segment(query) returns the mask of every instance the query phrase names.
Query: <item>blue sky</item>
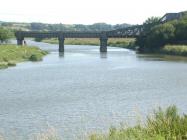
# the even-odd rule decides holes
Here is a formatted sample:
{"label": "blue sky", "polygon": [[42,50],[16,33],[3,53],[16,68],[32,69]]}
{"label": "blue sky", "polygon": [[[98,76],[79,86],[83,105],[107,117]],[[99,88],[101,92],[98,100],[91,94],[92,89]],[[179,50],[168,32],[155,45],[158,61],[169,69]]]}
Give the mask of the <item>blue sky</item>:
{"label": "blue sky", "polygon": [[3,21],[34,22],[54,23],[73,24],[91,24],[99,22],[103,22],[111,24],[129,23],[132,24],[140,24],[146,19],[151,16],[161,16],[168,12],[176,12],[183,11],[187,10],[187,0],[1,0],[0,16],[0,20]]}

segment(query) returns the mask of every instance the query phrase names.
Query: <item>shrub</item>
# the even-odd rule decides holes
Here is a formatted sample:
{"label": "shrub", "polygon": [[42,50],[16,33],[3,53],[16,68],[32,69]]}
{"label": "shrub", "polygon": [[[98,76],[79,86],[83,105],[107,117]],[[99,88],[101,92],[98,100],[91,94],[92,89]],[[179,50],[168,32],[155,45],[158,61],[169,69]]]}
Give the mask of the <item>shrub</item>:
{"label": "shrub", "polygon": [[31,61],[41,61],[42,59],[42,55],[36,54],[32,54],[29,59]]}
{"label": "shrub", "polygon": [[8,64],[8,66],[16,66],[16,62],[12,61],[9,61]]}
{"label": "shrub", "polygon": [[0,27],[0,43],[6,42],[7,40],[13,36],[12,32],[10,30]]}

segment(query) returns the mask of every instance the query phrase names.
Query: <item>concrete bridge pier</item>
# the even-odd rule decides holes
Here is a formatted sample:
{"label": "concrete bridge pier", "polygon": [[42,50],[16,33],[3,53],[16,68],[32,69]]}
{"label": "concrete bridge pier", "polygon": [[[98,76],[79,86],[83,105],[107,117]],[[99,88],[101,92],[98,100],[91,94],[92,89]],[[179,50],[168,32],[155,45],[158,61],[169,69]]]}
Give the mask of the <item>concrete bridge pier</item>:
{"label": "concrete bridge pier", "polygon": [[64,52],[64,42],[65,38],[63,36],[59,36],[58,38],[59,42],[59,52]]}
{"label": "concrete bridge pier", "polygon": [[100,52],[107,52],[107,43],[108,39],[105,35],[105,37],[100,37]]}

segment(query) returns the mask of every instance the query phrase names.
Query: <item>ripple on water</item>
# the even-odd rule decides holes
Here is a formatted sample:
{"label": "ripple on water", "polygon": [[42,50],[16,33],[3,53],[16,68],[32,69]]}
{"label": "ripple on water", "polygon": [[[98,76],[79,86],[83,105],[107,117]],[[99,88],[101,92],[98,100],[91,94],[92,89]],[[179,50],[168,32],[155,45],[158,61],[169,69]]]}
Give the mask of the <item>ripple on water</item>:
{"label": "ripple on water", "polygon": [[31,41],[26,42],[32,45],[39,46],[43,49],[49,50],[50,54],[46,56],[42,62],[32,63],[34,62],[24,62],[17,65],[19,66],[0,71],[0,121],[1,127],[0,131],[9,136],[13,133],[20,137],[29,136],[42,130],[47,129],[48,126],[52,126],[62,135],[64,139],[70,140],[83,135],[87,132],[100,131],[106,131],[112,125],[118,125],[122,122],[127,122],[134,125],[137,115],[141,114],[142,118],[157,106],[167,106],[171,104],[175,104],[179,107],[181,112],[187,112],[186,108],[187,104],[186,100],[187,98],[187,62],[165,61],[160,61],[156,59],[152,60],[153,57],[140,56],[131,51],[125,49],[108,47],[108,54],[99,54],[99,46],[65,46],[65,53],[59,54],[57,51],[59,46],[42,43],[38,43]]}

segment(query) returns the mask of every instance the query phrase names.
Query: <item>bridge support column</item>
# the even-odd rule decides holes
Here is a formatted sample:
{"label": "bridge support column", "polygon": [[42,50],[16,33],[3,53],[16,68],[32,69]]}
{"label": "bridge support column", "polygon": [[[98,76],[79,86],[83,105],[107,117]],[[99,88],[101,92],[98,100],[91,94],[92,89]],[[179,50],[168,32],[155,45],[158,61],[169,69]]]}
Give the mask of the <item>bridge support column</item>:
{"label": "bridge support column", "polygon": [[101,37],[100,38],[100,52],[107,52],[107,43],[108,39],[107,36],[103,36]]}
{"label": "bridge support column", "polygon": [[23,45],[23,42],[24,38],[17,38],[17,45]]}
{"label": "bridge support column", "polygon": [[64,42],[65,38],[63,36],[59,36],[58,38],[59,42],[59,52],[64,52]]}

